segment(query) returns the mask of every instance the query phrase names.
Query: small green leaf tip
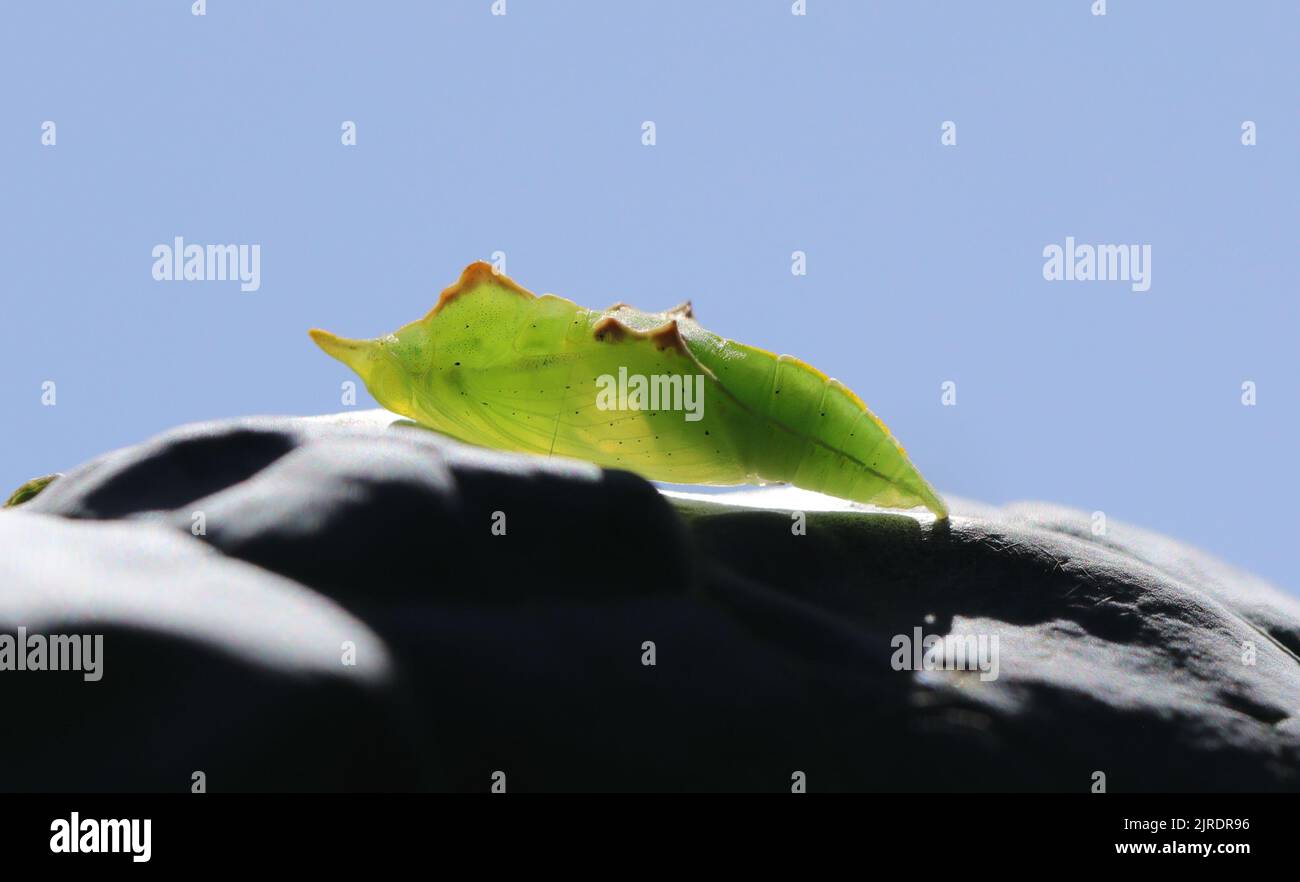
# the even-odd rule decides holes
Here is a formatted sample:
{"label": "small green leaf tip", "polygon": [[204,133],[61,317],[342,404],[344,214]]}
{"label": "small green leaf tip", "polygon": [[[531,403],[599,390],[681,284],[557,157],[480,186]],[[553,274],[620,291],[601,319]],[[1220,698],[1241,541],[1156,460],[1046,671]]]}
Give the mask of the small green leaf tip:
{"label": "small green leaf tip", "polygon": [[32,479],[24,483],[12,493],[4,504],[3,508],[12,508],[29,501],[40,493],[57,478],[62,476],[58,473]]}

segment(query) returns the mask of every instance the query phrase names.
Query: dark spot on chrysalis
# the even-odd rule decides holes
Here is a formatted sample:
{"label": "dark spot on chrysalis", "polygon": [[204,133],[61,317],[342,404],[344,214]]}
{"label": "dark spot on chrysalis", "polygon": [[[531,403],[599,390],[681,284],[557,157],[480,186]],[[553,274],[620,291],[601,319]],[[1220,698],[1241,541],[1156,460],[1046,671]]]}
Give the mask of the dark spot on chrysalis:
{"label": "dark spot on chrysalis", "polygon": [[461,364],[461,362],[457,361],[455,363],[454,361],[454,366],[460,366]]}

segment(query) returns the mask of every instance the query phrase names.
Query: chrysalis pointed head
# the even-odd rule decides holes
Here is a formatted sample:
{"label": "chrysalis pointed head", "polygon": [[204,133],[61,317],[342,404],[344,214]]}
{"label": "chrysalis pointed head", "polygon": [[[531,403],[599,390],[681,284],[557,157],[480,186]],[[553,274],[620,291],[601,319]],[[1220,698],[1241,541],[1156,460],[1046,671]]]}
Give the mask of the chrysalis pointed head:
{"label": "chrysalis pointed head", "polygon": [[373,341],[344,338],[322,329],[310,329],[309,334],[315,343],[330,356],[342,362],[361,374],[365,365],[370,361]]}
{"label": "chrysalis pointed head", "polygon": [[392,334],[368,340],[344,338],[320,329],[312,329],[308,333],[321,349],[356,372],[376,400],[388,410],[410,417],[413,392],[413,378],[421,375],[427,370],[432,350],[427,344],[427,335],[418,323],[413,323]]}

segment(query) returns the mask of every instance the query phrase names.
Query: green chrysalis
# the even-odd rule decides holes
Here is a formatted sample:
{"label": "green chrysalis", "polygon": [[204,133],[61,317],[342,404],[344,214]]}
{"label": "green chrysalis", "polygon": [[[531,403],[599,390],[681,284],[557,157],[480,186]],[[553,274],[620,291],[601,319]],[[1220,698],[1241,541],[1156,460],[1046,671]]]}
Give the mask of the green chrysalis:
{"label": "green chrysalis", "polygon": [[689,302],[659,314],[643,312],[620,303],[603,310],[588,310],[555,295],[535,296],[483,262],[472,263],[425,317],[374,340],[351,340],[314,328],[310,335],[324,351],[356,371],[379,404],[421,424],[467,442],[506,450],[586,459],[604,467],[629,469],[653,480],[676,483],[727,484],[787,482],[801,488],[886,507],[925,507],[941,519],[947,517],[946,505],[917,470],[887,428],[850,389],[795,358],[736,343],[708,331],[695,322]]}

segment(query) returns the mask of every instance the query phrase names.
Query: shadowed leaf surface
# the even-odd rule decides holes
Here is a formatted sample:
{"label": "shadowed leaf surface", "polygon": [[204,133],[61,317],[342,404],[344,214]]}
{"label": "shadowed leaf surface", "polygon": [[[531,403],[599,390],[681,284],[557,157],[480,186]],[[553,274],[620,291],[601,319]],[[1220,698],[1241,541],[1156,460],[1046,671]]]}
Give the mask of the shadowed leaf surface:
{"label": "shadowed leaf surface", "polygon": [[[241,789],[299,786],[307,772],[282,753],[300,748],[316,762],[314,788],[487,790],[493,770],[508,769],[511,790],[789,790],[792,771],[806,772],[809,790],[1089,790],[1094,772],[1105,772],[1108,790],[1297,790],[1300,764],[1300,603],[1264,582],[1167,538],[1113,521],[1095,537],[1088,514],[1036,503],[994,508],[954,500],[951,521],[880,511],[785,487],[718,495],[662,492],[627,472],[468,447],[378,411],[323,418],[263,418],[190,425],[76,468],[19,509],[0,514],[0,634],[39,622],[77,633],[110,626],[104,680],[0,678],[5,699],[27,708],[27,726],[0,728],[0,751],[27,759],[0,769],[0,788],[185,788],[198,751],[215,751]],[[894,669],[895,640],[918,629],[929,635],[996,634],[1000,649],[996,680],[972,671]],[[365,678],[332,664],[345,631],[385,664]],[[87,753],[75,783],[64,766],[71,741]],[[365,745],[352,757],[330,751],[343,738]],[[656,665],[642,665],[643,642],[655,642]],[[806,535],[794,535],[792,512],[804,512]],[[206,535],[192,535],[195,511],[204,512]]]}

